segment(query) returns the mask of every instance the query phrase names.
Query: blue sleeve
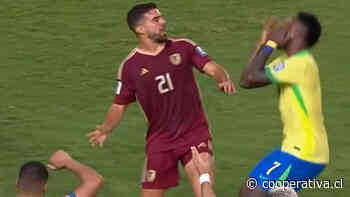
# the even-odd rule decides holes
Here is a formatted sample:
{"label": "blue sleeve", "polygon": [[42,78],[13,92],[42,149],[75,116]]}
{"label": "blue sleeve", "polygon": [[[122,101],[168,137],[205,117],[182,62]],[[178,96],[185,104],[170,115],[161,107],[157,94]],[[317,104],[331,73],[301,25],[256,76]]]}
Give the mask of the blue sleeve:
{"label": "blue sleeve", "polygon": [[72,192],[67,194],[63,197],[77,197],[77,196],[75,192]]}

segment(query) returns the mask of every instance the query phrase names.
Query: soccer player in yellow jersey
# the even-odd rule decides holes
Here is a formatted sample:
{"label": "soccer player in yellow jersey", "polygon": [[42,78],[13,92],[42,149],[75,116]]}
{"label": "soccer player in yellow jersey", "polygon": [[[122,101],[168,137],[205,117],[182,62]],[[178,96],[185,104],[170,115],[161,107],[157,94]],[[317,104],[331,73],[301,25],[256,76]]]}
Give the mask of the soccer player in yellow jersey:
{"label": "soccer player in yellow jersey", "polygon": [[[279,108],[283,125],[283,138],[281,147],[272,152],[263,158],[256,166],[249,175],[249,180],[256,180],[257,186],[253,190],[244,184],[240,191],[240,197],[262,197],[268,195],[273,182],[280,187],[287,186],[279,184],[287,184],[296,191],[300,190],[302,186],[302,181],[313,179],[319,175],[324,169],[329,160],[329,150],[326,130],[324,125],[321,104],[321,92],[318,65],[309,50],[317,43],[321,34],[321,26],[317,18],[309,13],[301,12],[290,20],[272,31],[267,33],[267,39],[263,41],[264,45],[253,55],[248,64],[244,69],[242,74],[241,85],[244,88],[254,88],[266,86],[270,84],[276,84],[279,89]],[[283,54],[270,63],[266,65],[266,61],[275,49],[283,50]]]}

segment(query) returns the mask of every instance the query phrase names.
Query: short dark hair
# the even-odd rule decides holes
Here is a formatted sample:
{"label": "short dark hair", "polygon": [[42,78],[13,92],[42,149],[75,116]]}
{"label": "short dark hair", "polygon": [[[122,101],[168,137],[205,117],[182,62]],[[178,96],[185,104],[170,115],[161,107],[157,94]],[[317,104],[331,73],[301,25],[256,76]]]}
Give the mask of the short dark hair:
{"label": "short dark hair", "polygon": [[154,3],[145,3],[143,4],[138,4],[132,7],[129,11],[127,15],[127,22],[130,29],[131,30],[136,33],[136,30],[135,30],[138,23],[142,18],[144,14],[150,10],[158,8],[156,7],[158,6]]}
{"label": "short dark hair", "polygon": [[40,162],[35,161],[31,161],[22,165],[19,172],[18,185],[20,189],[21,190],[27,192],[34,192],[41,188],[34,188],[33,186],[43,185],[47,183],[48,177],[48,171],[45,166],[45,165]]}
{"label": "short dark hair", "polygon": [[297,15],[297,19],[307,28],[306,43],[308,48],[312,48],[318,41],[321,34],[321,25],[317,17],[314,15],[310,13],[304,12],[299,12]]}

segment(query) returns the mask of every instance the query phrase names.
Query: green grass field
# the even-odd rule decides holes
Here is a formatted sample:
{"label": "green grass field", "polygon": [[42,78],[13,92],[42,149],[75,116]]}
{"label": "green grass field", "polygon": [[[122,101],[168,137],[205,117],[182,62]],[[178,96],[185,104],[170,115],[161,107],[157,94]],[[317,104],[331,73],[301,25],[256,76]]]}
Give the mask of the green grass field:
{"label": "green grass field", "polygon": [[[113,98],[117,68],[129,51],[137,44],[134,35],[128,30],[125,20],[126,11],[135,3],[141,1],[83,0],[68,1],[28,0],[2,0],[0,8],[0,93],[0,197],[15,196],[15,183],[20,165],[29,160],[37,160],[45,162],[51,153],[57,149],[64,149],[77,159],[93,167],[105,177],[105,184],[98,196],[140,196],[139,184],[144,155],[144,140],[146,125],[142,114],[135,103],[131,106],[120,126],[110,137],[103,150],[91,148],[85,135],[101,122]],[[262,21],[270,15],[282,17],[293,15],[300,10],[312,11],[318,15],[323,25],[323,34],[320,42],[313,52],[319,63],[323,90],[323,107],[331,152],[331,162],[320,178],[333,180],[344,178],[345,188],[336,190],[304,190],[299,196],[318,197],[344,197],[350,195],[350,189],[347,183],[350,179],[349,132],[350,101],[349,76],[350,68],[348,51],[350,44],[350,1],[346,0],[263,1],[253,0],[192,0],[182,1],[157,1],[168,23],[169,35],[177,37],[188,37],[200,44],[217,62],[226,67],[235,82],[238,83],[241,71],[260,33]],[[234,96],[225,96],[218,91],[215,82],[203,75],[198,74],[197,78],[202,91],[203,103],[207,111],[213,133],[216,158],[216,191],[218,197],[237,196],[238,189],[249,172],[264,155],[280,145],[281,138],[281,127],[277,104],[277,93],[275,87],[252,90],[238,89],[238,94]],[[73,189],[77,184],[76,178],[66,172],[50,174],[47,196],[59,196]],[[192,196],[191,190],[183,174],[180,186],[168,192],[167,197],[184,196]]]}

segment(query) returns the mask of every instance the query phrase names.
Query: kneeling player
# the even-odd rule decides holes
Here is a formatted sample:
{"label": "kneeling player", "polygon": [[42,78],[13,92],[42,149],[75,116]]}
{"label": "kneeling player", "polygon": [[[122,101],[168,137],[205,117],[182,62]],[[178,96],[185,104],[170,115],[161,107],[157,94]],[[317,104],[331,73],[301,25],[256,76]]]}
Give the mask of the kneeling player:
{"label": "kneeling player", "polygon": [[[79,177],[80,181],[80,185],[72,192],[63,197],[95,197],[97,193],[100,189],[102,187],[103,181],[102,177],[95,171],[87,166],[71,158],[69,154],[61,150],[58,150],[51,156],[47,167],[51,170],[57,170],[66,169],[70,171]],[[17,191],[17,197],[44,197],[47,189],[48,171],[45,165],[40,162],[32,161],[22,164],[19,174],[16,187]]]}

